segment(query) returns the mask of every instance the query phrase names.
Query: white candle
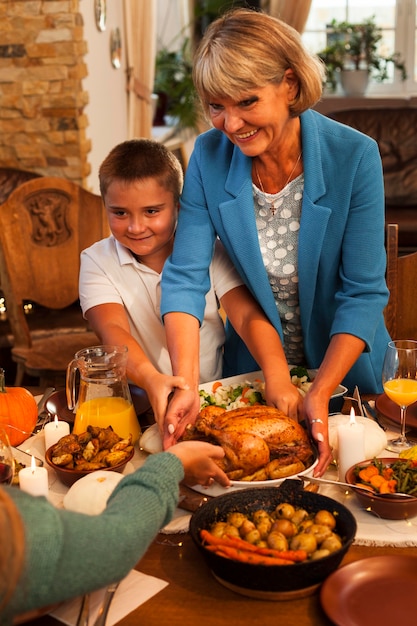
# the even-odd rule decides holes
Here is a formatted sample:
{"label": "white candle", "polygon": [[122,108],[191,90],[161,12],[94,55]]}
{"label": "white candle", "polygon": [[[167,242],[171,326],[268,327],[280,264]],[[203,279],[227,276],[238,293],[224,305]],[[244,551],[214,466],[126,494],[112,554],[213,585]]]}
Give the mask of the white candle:
{"label": "white candle", "polygon": [[55,420],[44,425],[45,449],[48,450],[52,446],[56,444],[63,436],[69,435],[70,431],[69,424],[64,421],[58,421],[58,417],[55,415]]}
{"label": "white candle", "polygon": [[36,466],[35,458],[32,455],[31,467],[22,468],[19,472],[19,481],[20,489],[34,496],[48,496],[48,473],[46,468]]}
{"label": "white candle", "polygon": [[337,431],[338,437],[338,460],[339,480],[344,482],[346,471],[355,464],[364,460],[365,456],[364,435],[364,425],[356,422],[354,410],[351,408],[350,417],[348,422],[339,426]]}

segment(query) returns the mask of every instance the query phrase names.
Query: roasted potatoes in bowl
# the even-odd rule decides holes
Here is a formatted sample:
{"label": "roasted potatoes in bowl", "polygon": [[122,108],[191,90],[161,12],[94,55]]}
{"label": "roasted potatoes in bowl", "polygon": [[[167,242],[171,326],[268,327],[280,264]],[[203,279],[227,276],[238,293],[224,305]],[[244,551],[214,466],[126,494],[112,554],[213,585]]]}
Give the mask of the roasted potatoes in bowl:
{"label": "roasted potatoes in bowl", "polygon": [[[235,491],[212,499],[202,505],[193,515],[190,522],[191,537],[216,579],[222,584],[239,593],[253,597],[276,599],[314,591],[339,565],[354,539],[356,532],[356,520],[346,507],[334,500],[316,493],[304,491],[302,480],[287,480],[279,487],[266,487]],[[222,537],[236,537],[230,543],[241,553],[240,541],[250,535],[249,543],[261,548],[261,559],[258,550],[249,549],[249,555],[238,559],[233,556],[233,550],[223,553],[216,549],[216,543],[221,543]],[[242,534],[240,520],[230,525],[236,527],[223,533],[221,524],[230,523],[230,515],[241,515],[248,526]],[[271,553],[276,562],[263,558]],[[212,540],[207,533],[221,541]]]}
{"label": "roasted potatoes in bowl", "polygon": [[48,448],[45,454],[46,463],[55,471],[60,481],[68,487],[84,476],[98,470],[108,470],[122,473],[134,454],[134,447],[130,439],[123,439],[113,431],[111,427],[103,428],[88,426],[87,431],[78,435],[73,433],[61,438],[55,445]]}

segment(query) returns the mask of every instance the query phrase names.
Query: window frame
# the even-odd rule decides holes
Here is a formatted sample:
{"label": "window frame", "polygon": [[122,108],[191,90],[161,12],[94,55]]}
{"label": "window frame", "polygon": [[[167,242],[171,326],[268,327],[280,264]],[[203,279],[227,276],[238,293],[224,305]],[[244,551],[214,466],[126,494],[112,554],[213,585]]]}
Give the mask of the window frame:
{"label": "window frame", "polygon": [[[395,5],[395,19],[394,50],[398,52],[405,61],[408,76],[406,80],[402,81],[400,77],[399,72],[395,72],[392,82],[385,82],[381,83],[371,80],[367,91],[367,96],[397,96],[408,97],[417,95],[417,52],[416,48],[417,44],[417,4],[416,0],[396,0]],[[343,95],[340,86],[334,95]],[[349,20],[354,22],[354,18],[350,12]],[[350,0],[345,0],[348,7]],[[308,23],[304,32],[308,31],[307,29]],[[314,5],[314,0],[312,0],[312,5]]]}

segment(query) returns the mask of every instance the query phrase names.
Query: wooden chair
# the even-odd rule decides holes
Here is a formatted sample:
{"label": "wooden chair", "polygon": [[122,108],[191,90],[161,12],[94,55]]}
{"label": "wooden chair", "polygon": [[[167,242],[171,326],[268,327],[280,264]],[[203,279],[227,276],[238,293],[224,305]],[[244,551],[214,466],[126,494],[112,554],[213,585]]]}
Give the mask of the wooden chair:
{"label": "wooden chair", "polygon": [[109,234],[108,223],[100,196],[90,193],[74,183],[65,179],[50,177],[42,177],[28,181],[17,187],[0,207],[0,281],[6,300],[8,317],[13,337],[11,357],[17,364],[15,384],[21,385],[25,373],[40,379],[40,385],[53,385],[56,378],[63,375],[69,362],[77,351],[100,342],[94,333],[89,331],[80,311],[78,322],[69,326],[63,321],[62,327],[48,328],[35,337],[29,327],[24,310],[24,304],[28,301],[59,312],[64,310],[78,300],[78,282],[81,250]]}
{"label": "wooden chair", "polygon": [[387,271],[386,275],[387,285],[390,292],[389,300],[384,313],[386,325],[392,339],[417,339],[417,315],[416,311],[417,299],[417,252],[400,256],[398,254],[398,224],[388,224],[386,230]]}

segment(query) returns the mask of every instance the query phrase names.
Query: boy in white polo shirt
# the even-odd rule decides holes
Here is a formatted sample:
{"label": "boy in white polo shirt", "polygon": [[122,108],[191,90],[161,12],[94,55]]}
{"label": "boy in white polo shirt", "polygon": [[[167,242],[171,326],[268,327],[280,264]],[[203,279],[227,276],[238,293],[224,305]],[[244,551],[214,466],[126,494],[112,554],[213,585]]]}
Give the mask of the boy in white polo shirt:
{"label": "boy in white polo shirt", "polygon": [[[160,316],[160,283],[163,266],[172,249],[176,226],[183,175],[181,165],[173,153],[160,143],[144,139],[134,139],[123,142],[112,149],[101,165],[99,172],[100,189],[112,234],[82,252],[79,287],[81,306],[85,317],[103,344],[128,345],[127,376],[133,383],[145,389],[161,430],[169,396],[174,388],[187,388],[183,377],[173,376],[163,325]],[[220,302],[231,322],[262,367],[266,325],[274,343],[276,333],[247,289],[231,263],[221,243],[217,242],[210,270],[211,286],[206,297],[205,318],[200,330],[200,383],[218,379],[222,374],[222,351],[225,338],[224,325],[218,310]],[[257,336],[259,319],[262,324],[263,336]],[[268,359],[271,343],[267,338],[268,348]]]}

